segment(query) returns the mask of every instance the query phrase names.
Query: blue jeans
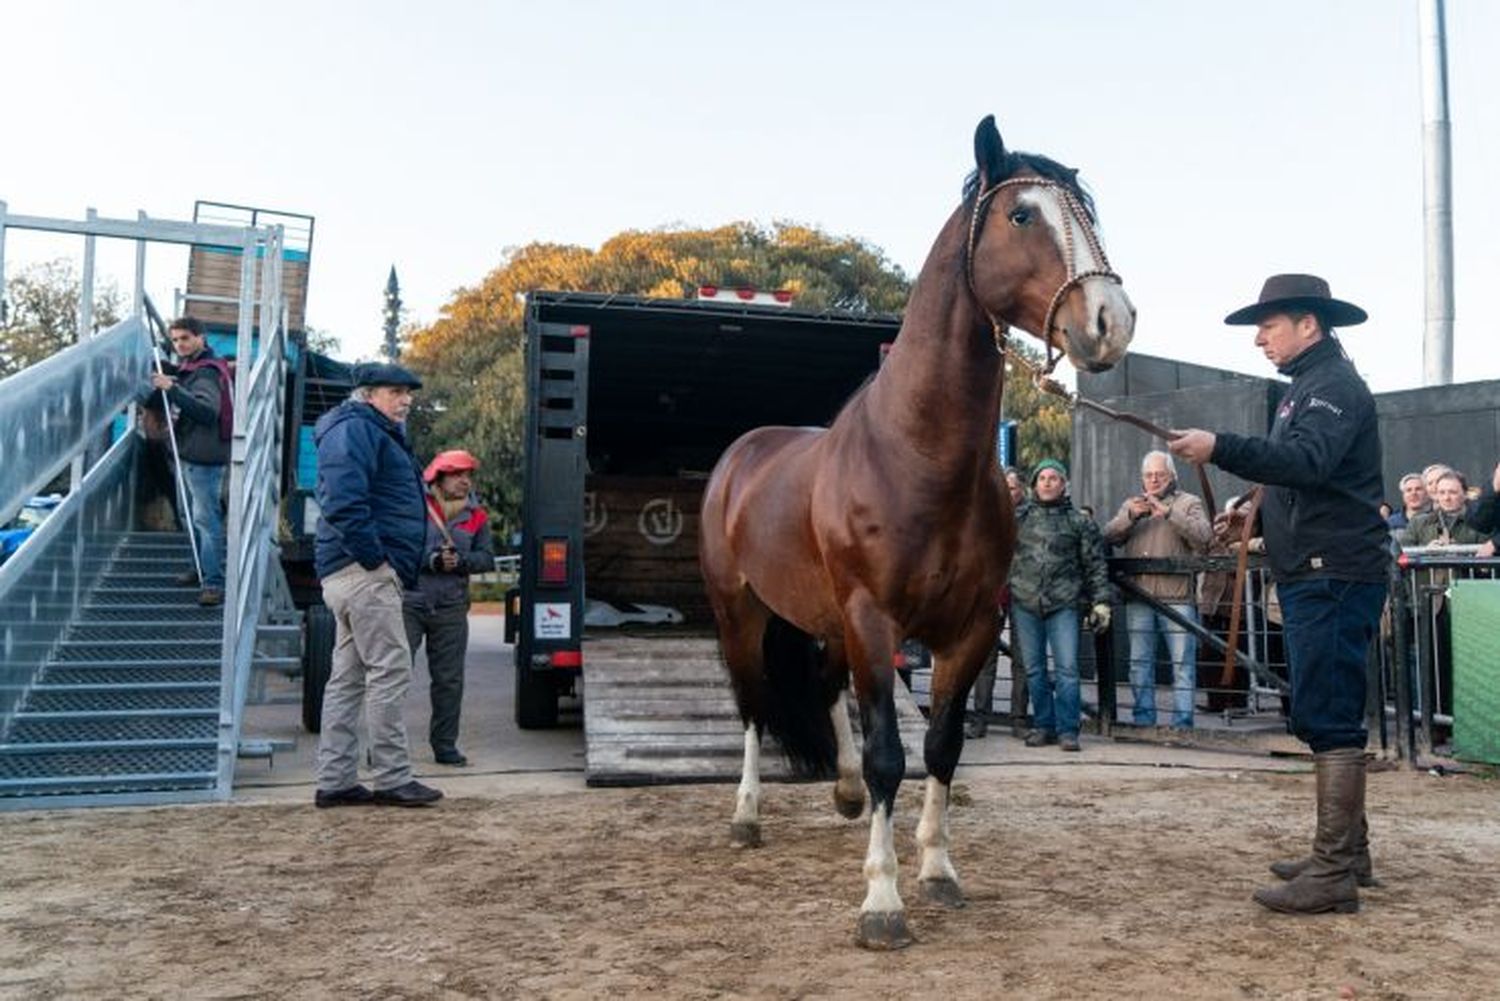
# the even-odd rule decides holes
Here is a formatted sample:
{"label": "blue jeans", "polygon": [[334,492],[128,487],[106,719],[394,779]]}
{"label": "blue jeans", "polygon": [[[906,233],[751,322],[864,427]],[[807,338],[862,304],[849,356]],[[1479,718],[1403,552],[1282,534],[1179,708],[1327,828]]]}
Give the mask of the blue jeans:
{"label": "blue jeans", "polygon": [[1284,624],[1284,637],[1290,669],[1292,732],[1315,752],[1366,746],[1368,733],[1365,726],[1366,660],[1369,646],[1376,633],[1387,590],[1386,584],[1322,579],[1277,583]]}
{"label": "blue jeans", "polygon": [[[1157,637],[1162,636],[1165,640],[1173,667],[1173,712],[1171,725],[1175,727],[1192,727],[1196,678],[1197,637],[1146,602],[1128,602],[1125,607],[1130,649],[1130,677],[1133,699],[1133,722],[1139,725],[1156,725],[1155,680]],[[1168,606],[1191,621],[1197,622],[1197,608],[1191,603],[1173,603]]]}
{"label": "blue jeans", "polygon": [[[1016,637],[1026,670],[1033,711],[1033,725],[1036,729],[1053,732],[1061,736],[1077,736],[1080,728],[1080,684],[1078,662],[1079,617],[1076,609],[1069,607],[1040,616],[1017,604],[1012,611]],[[1053,679],[1048,678],[1047,655],[1049,648],[1053,659]]]}
{"label": "blue jeans", "polygon": [[226,548],[224,519],[221,504],[221,492],[226,466],[182,462],[181,467],[187,492],[200,569],[202,587],[222,590],[225,582],[224,564]]}

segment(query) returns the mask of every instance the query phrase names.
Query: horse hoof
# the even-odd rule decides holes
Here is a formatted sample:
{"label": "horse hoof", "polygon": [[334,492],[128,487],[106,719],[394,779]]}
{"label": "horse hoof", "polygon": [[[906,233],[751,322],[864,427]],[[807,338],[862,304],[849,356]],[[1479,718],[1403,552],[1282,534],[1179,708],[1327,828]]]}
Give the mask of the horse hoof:
{"label": "horse hoof", "polygon": [[862,912],[859,919],[856,938],[857,944],[863,948],[875,950],[894,950],[904,948],[912,944],[914,939],[910,932],[904,911],[888,912]]}
{"label": "horse hoof", "polygon": [[862,788],[855,795],[848,795],[835,786],[834,791],[834,803],[837,811],[842,817],[852,820],[857,819],[862,815],[865,804],[865,799]]}
{"label": "horse hoof", "polygon": [[965,898],[958,883],[951,879],[941,878],[919,880],[919,889],[924,900],[952,909],[958,909],[966,906]]}
{"label": "horse hoof", "polygon": [[753,821],[736,821],[731,823],[731,843],[733,847],[744,848],[753,848],[760,847],[762,843],[760,823]]}

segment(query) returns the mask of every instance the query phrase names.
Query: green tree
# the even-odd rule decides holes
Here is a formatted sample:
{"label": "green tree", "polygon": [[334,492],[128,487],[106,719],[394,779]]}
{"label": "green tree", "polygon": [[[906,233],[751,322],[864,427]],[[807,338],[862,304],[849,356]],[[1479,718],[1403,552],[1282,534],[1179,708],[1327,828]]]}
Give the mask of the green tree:
{"label": "green tree", "polygon": [[[4,292],[4,316],[0,328],[0,378],[4,378],[48,357],[76,342],[82,283],[70,259],[60,259],[29,265],[7,280]],[[92,329],[96,332],[118,323],[123,313],[122,296],[113,282],[96,283],[93,302]]]}
{"label": "green tree", "polygon": [[[1030,370],[1021,365],[1007,364],[1003,404],[1003,417],[1018,421],[1018,466],[1024,473],[1044,458],[1057,458],[1070,468],[1072,413],[1064,401],[1056,396],[1045,393],[1035,385]],[[1024,333],[1013,331],[1007,346],[1008,353],[1023,355],[1034,367],[1043,364],[1043,354]]]}
{"label": "green tree", "polygon": [[580,290],[677,298],[691,296],[701,284],[740,285],[791,290],[799,307],[894,312],[901,310],[909,290],[909,279],[877,249],[857,239],[833,237],[806,226],[778,223],[768,230],[746,222],[711,229],[628,231],[613,237],[597,250],[538,242],[508,252],[504,262],[475,286],[457,290],[434,323],[408,331],[402,359],[422,375],[425,387],[410,423],[418,453],[427,455],[461,441],[482,463],[476,483],[503,532],[519,524],[524,396],[521,295],[535,289]]}

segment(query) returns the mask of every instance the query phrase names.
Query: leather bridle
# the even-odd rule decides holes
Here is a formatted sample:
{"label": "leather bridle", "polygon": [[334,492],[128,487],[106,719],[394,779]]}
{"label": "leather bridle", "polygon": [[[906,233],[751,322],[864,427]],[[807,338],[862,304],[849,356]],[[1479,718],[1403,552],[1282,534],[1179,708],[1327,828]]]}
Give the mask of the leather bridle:
{"label": "leather bridle", "polygon": [[[1028,176],[1003,179],[978,193],[971,216],[966,249],[965,268],[971,294],[992,325],[997,348],[1005,354],[1009,326],[993,314],[980,297],[974,281],[974,260],[982,227],[990,202],[997,193],[1008,188],[1035,187],[1049,189],[1056,197],[1064,212],[1062,231],[1067,276],[1052,297],[1039,335],[1045,346],[1047,362],[1040,374],[1049,375],[1064,355],[1055,350],[1051,337],[1057,312],[1069,292],[1090,278],[1105,278],[1122,285],[1121,277],[1113,272],[1087,212],[1078,196],[1068,185],[1048,178]],[[1077,223],[1098,266],[1088,270],[1078,271],[1077,250],[1070,221]]]}

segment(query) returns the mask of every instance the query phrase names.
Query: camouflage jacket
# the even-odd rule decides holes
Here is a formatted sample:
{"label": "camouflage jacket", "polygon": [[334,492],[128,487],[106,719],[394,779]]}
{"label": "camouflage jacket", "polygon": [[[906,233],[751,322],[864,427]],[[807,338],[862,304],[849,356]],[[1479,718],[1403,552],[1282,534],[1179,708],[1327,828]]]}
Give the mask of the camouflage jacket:
{"label": "camouflage jacket", "polygon": [[1093,604],[1113,601],[1099,528],[1064,499],[1048,505],[1034,501],[1017,512],[1018,530],[1017,548],[1010,572],[1009,585],[1013,602],[1033,613],[1043,616],[1067,607],[1084,608]]}

